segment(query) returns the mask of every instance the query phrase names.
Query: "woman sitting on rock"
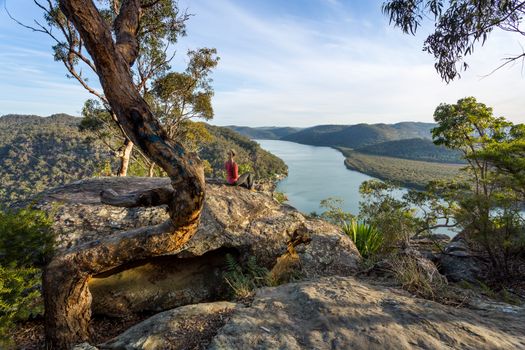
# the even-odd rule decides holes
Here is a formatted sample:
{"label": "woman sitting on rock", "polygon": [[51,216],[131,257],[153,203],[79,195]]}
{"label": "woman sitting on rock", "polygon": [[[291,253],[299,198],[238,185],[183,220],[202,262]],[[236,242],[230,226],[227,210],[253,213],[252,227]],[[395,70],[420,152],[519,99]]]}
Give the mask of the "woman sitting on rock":
{"label": "woman sitting on rock", "polygon": [[253,174],[249,172],[243,174],[239,176],[238,173],[238,166],[235,161],[234,158],[236,154],[234,150],[232,149],[228,152],[229,160],[225,162],[225,165],[227,181],[230,185],[237,186],[243,186],[249,189],[253,189],[254,182],[253,178]]}

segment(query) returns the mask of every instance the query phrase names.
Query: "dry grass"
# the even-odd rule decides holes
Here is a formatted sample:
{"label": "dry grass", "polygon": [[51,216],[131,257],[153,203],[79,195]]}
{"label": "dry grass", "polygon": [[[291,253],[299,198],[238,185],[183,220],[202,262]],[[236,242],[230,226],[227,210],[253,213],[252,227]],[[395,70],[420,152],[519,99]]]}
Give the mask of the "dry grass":
{"label": "dry grass", "polygon": [[393,259],[390,263],[392,267],[392,272],[397,281],[401,284],[402,288],[412,293],[424,298],[433,300],[440,299],[445,291],[448,284],[445,278],[435,269],[429,269],[423,265],[427,262],[418,261],[418,259],[410,256],[397,256],[397,258]]}

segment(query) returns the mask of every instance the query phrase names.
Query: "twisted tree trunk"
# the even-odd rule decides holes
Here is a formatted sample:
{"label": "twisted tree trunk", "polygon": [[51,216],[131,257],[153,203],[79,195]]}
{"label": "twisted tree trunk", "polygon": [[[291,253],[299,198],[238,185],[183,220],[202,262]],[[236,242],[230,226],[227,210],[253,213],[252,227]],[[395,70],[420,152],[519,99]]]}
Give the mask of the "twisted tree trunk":
{"label": "twisted tree trunk", "polygon": [[159,225],[120,233],[102,240],[90,242],[53,258],[44,271],[43,283],[45,303],[46,345],[47,349],[67,349],[77,343],[87,340],[89,336],[88,326],[91,315],[91,297],[87,285],[90,276],[106,271],[129,261],[173,252],[184,244],[196,231],[203,204],[205,187],[203,169],[200,161],[195,155],[187,153],[181,144],[169,141],[166,134],[133,84],[130,68],[138,54],[137,34],[141,10],[139,0],[124,0],[119,14],[115,20],[113,30],[104,21],[92,0],[59,0],[60,8],[74,24],[95,64],[106,98],[128,137],[152,160],[166,171],[172,182],[173,190],[160,189],[120,196],[110,191],[103,193],[102,201],[109,204],[129,207],[167,204],[171,220]]}

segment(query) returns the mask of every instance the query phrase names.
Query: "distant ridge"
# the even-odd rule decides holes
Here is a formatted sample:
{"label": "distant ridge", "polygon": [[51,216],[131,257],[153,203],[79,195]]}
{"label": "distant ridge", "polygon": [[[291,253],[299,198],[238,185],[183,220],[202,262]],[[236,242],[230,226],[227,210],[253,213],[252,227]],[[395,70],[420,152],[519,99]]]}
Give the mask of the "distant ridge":
{"label": "distant ridge", "polygon": [[291,141],[310,145],[323,146],[337,146],[350,148],[354,148],[381,143],[388,141],[412,138],[425,138],[429,139],[431,136],[430,131],[434,126],[434,124],[426,123],[420,123],[406,122],[391,125],[387,124],[372,124],[342,125],[323,125],[312,127],[284,137],[283,140]]}
{"label": "distant ridge", "polygon": [[76,117],[68,114],[60,113],[44,117],[36,115],[9,114],[0,116],[0,123],[5,126],[10,125],[23,125],[25,124],[38,125],[47,124],[45,125],[53,124],[57,124],[78,125],[82,119],[80,117]]}
{"label": "distant ridge", "polygon": [[351,148],[355,148],[396,140],[416,138],[430,139],[431,135],[430,131],[436,125],[432,123],[412,122],[402,122],[394,124],[371,124],[343,125],[321,125],[302,129],[289,127],[257,127],[229,126],[227,127],[253,139],[273,139],[290,141],[305,144],[319,146],[337,146]]}
{"label": "distant ridge", "polygon": [[252,139],[259,139],[278,140],[291,134],[293,134],[303,129],[302,128],[288,127],[258,127],[232,126],[225,126],[243,135]]}

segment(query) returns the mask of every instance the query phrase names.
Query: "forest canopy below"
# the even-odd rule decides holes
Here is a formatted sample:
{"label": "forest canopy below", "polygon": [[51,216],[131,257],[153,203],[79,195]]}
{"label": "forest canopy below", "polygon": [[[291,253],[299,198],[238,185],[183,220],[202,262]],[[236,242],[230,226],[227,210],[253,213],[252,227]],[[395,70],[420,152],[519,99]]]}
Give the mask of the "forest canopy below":
{"label": "forest canopy below", "polygon": [[[64,114],[56,114],[49,117],[41,117],[33,115],[7,115],[0,117],[0,207],[6,207],[17,201],[34,195],[45,189],[87,177],[112,175],[117,169],[117,159],[107,147],[90,133],[79,131],[80,118]],[[200,157],[208,163],[206,176],[221,177],[227,150],[234,147],[238,154],[238,161],[242,168],[254,170],[258,178],[265,179],[287,173],[287,167],[282,160],[264,150],[255,142],[229,129],[202,123],[210,134],[209,138],[201,142],[198,151]],[[147,175],[147,170],[132,164],[129,175],[142,176]]]}
{"label": "forest canopy below", "polygon": [[356,148],[355,151],[362,153],[373,155],[379,155],[398,158],[431,162],[446,163],[452,163],[465,164],[466,162],[459,151],[445,148],[447,147],[435,145],[430,139],[416,138],[410,138],[412,139],[407,139],[384,142],[372,145]]}

